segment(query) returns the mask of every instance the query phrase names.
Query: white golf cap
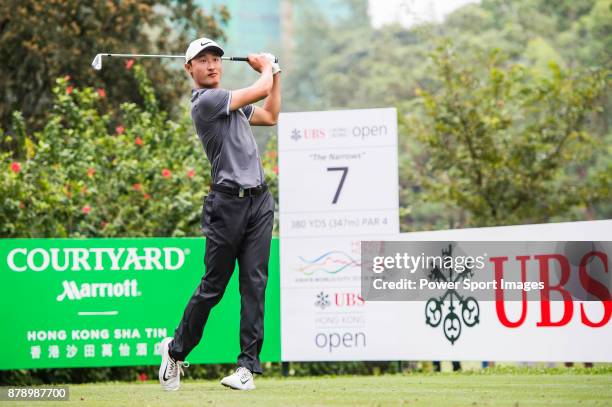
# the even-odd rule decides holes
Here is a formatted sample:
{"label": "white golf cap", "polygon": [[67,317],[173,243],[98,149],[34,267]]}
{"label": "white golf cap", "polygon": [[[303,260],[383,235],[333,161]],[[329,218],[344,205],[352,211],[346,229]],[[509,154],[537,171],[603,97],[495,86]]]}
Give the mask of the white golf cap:
{"label": "white golf cap", "polygon": [[185,63],[187,63],[201,52],[204,50],[210,50],[214,51],[218,53],[222,56],[224,53],[223,49],[214,41],[208,38],[202,37],[191,42],[186,52],[185,57]]}

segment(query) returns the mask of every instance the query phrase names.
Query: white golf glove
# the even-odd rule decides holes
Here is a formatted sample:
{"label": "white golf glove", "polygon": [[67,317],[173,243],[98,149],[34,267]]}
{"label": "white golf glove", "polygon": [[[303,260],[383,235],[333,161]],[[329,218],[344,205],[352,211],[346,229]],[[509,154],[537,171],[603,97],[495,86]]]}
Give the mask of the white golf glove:
{"label": "white golf glove", "polygon": [[271,63],[272,65],[272,74],[274,75],[282,71],[281,70],[281,69],[278,62],[275,62],[276,57],[273,54],[269,53],[263,53],[263,55],[265,55]]}

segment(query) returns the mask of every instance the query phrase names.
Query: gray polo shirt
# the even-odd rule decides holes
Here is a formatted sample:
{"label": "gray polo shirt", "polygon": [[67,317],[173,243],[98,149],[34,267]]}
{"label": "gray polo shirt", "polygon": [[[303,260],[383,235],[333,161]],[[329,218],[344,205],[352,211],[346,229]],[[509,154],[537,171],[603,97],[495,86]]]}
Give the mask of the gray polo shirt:
{"label": "gray polo shirt", "polygon": [[193,89],[191,100],[191,114],[195,129],[211,164],[212,183],[247,188],[254,187],[262,184],[264,180],[264,173],[262,168],[257,146],[249,122],[255,108],[250,104],[234,111],[229,110],[231,98],[231,92],[225,89],[215,88],[213,89]]}

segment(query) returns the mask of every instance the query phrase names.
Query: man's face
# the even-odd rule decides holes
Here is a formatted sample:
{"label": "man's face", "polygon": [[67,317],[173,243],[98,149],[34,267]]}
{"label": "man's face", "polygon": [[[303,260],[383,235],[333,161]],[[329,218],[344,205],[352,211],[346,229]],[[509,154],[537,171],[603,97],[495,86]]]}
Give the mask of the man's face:
{"label": "man's face", "polygon": [[219,86],[222,74],[222,61],[220,56],[214,52],[204,51],[191,60],[189,63],[185,64],[185,69],[191,76],[198,87],[203,88],[215,88]]}

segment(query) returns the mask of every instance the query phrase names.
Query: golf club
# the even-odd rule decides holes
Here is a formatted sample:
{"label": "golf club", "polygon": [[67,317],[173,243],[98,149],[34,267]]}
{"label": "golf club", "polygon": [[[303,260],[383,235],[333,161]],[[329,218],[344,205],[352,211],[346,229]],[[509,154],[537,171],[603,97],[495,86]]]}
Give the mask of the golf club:
{"label": "golf club", "polygon": [[[174,55],[152,54],[125,54],[105,53],[97,54],[92,62],[92,67],[96,70],[101,70],[102,66],[102,56],[111,57],[133,58],[136,57],[161,58],[186,58],[182,55]],[[240,61],[247,62],[249,58],[245,57],[221,57],[222,60],[236,61]],[[278,62],[278,58],[276,58],[274,62]]]}

